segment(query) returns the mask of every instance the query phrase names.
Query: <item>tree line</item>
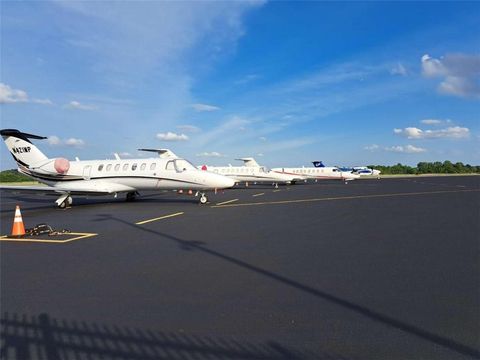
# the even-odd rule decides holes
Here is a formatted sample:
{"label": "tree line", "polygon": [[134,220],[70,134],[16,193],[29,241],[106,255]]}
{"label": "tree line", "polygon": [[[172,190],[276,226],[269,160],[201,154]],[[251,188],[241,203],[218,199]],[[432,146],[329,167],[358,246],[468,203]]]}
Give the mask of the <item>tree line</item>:
{"label": "tree line", "polygon": [[400,163],[391,166],[377,165],[371,165],[370,167],[381,171],[382,174],[457,174],[480,173],[480,166],[474,166],[460,162],[453,163],[449,160],[442,162],[419,162],[416,167],[405,165]]}

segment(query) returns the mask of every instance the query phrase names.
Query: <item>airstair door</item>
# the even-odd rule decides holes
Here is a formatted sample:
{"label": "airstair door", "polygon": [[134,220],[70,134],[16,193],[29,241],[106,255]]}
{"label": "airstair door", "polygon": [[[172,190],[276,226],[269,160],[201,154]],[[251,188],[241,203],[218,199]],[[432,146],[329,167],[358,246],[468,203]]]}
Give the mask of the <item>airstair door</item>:
{"label": "airstair door", "polygon": [[91,170],[91,165],[88,165],[84,167],[83,172],[83,178],[86,180],[90,180]]}

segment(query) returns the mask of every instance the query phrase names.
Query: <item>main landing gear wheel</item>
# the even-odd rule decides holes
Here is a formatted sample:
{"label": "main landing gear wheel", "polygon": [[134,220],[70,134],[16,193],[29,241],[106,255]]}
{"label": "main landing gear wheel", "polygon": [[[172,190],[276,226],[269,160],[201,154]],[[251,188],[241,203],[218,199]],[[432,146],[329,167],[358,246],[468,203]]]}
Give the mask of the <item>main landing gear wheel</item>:
{"label": "main landing gear wheel", "polygon": [[131,202],[135,200],[136,198],[136,193],[134,192],[128,192],[126,195],[126,200],[127,202]]}
{"label": "main landing gear wheel", "polygon": [[63,209],[67,208],[67,206],[70,206],[73,202],[73,200],[71,196],[68,196],[62,195],[62,197],[61,197],[56,201],[58,208]]}
{"label": "main landing gear wheel", "polygon": [[208,198],[204,195],[206,194],[201,194],[201,196],[199,200],[201,202],[199,203],[203,205],[206,204],[208,202]]}

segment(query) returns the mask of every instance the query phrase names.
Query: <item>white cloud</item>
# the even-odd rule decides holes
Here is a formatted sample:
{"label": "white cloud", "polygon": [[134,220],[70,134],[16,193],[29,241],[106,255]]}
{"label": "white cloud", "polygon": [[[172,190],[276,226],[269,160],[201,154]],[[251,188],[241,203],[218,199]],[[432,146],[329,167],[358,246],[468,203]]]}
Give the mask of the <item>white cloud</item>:
{"label": "white cloud", "polygon": [[53,105],[53,102],[49,99],[33,99],[32,102],[35,103],[45,105]]}
{"label": "white cloud", "polygon": [[230,141],[239,139],[238,135],[239,131],[245,131],[245,126],[249,124],[252,121],[238,116],[232,116],[225,121],[209,131],[205,131],[202,136],[197,138],[196,141],[197,145],[201,147],[206,147],[204,146],[214,144],[217,146],[223,143]]}
{"label": "white cloud", "polygon": [[[257,8],[264,3],[260,1],[249,1],[229,3],[225,2],[175,2],[153,1],[142,2],[140,6],[133,6],[128,2],[116,2],[114,6],[110,3],[101,1],[88,3],[79,1],[63,1],[54,3],[77,16],[68,18],[70,22],[64,24],[69,44],[96,55],[97,67],[107,75],[126,76],[141,81],[144,75],[151,73],[176,76],[181,68],[202,59],[202,65],[235,47],[235,43],[245,32],[243,26],[243,16],[250,10]],[[193,60],[184,61],[189,58]],[[133,67],[136,71],[132,72]]]}
{"label": "white cloud", "polygon": [[77,147],[81,147],[85,144],[84,140],[75,138],[63,139],[59,138],[58,136],[52,135],[48,137],[47,141],[49,145],[54,146],[64,146]]}
{"label": "white cloud", "polygon": [[263,142],[267,141],[267,138],[262,136],[263,137],[259,137],[259,140]]}
{"label": "white cloud", "polygon": [[398,63],[391,69],[390,73],[393,75],[397,75],[406,76],[408,75],[408,72],[404,65],[400,63]]}
{"label": "white cloud", "polygon": [[249,74],[240,79],[236,81],[235,80],[235,84],[240,85],[246,84],[258,79],[260,76],[256,74]]}
{"label": "white cloud", "polygon": [[449,119],[444,120],[436,119],[426,119],[419,121],[423,124],[428,125],[441,125],[449,123],[451,123],[451,120]]}
{"label": "white cloud", "polygon": [[121,157],[132,157],[132,154],[128,152],[121,152],[117,154]]}
{"label": "white cloud", "polygon": [[160,140],[165,141],[186,141],[190,138],[188,136],[182,133],[183,134],[179,134],[171,132],[166,132],[168,133],[159,133],[155,136]]}
{"label": "white cloud", "polygon": [[48,144],[54,146],[62,144],[60,138],[54,135],[50,136],[47,139]]}
{"label": "white cloud", "polygon": [[375,151],[379,149],[380,148],[379,145],[375,144],[371,144],[373,145],[368,145],[363,148],[366,150],[371,151]]}
{"label": "white cloud", "polygon": [[220,108],[216,106],[205,104],[198,103],[194,104],[191,104],[191,106],[195,111],[200,112],[210,112],[219,110]]}
{"label": "white cloud", "polygon": [[88,111],[95,110],[98,108],[95,106],[91,105],[83,104],[77,101],[72,101],[67,104],[64,107],[68,109],[83,110]]}
{"label": "white cloud", "polygon": [[443,78],[443,81],[439,84],[438,89],[441,93],[463,97],[480,97],[480,55],[450,54],[438,59],[432,58],[427,54],[421,57],[422,71],[425,77],[436,77]]}
{"label": "white cloud", "polygon": [[204,152],[202,153],[196,154],[197,157],[224,157],[227,155],[224,155],[218,152]]}
{"label": "white cloud", "polygon": [[73,138],[69,138],[64,141],[65,145],[75,147],[80,147],[84,145],[86,143],[81,139]]}
{"label": "white cloud", "polygon": [[52,101],[48,99],[30,99],[26,91],[18,89],[13,89],[8,85],[0,82],[0,104],[17,103],[33,103],[45,105],[53,105]]}
{"label": "white cloud", "polygon": [[392,152],[405,153],[420,153],[428,151],[424,148],[417,147],[412,145],[407,145],[405,146],[397,146],[385,147],[384,150]]}
{"label": "white cloud", "polygon": [[0,83],[0,103],[4,104],[8,103],[27,102],[28,102],[28,96],[26,92],[22,90],[17,89],[13,89],[9,86],[3,83]]}
{"label": "white cloud", "polygon": [[435,130],[424,130],[414,127],[409,127],[402,129],[394,129],[394,133],[408,138],[409,139],[435,139],[442,138],[455,139],[459,139],[468,138],[470,135],[470,130],[465,127],[454,126],[443,129]]}
{"label": "white cloud", "polygon": [[202,130],[198,127],[193,125],[178,125],[177,128],[182,131],[184,132],[195,133],[199,132]]}

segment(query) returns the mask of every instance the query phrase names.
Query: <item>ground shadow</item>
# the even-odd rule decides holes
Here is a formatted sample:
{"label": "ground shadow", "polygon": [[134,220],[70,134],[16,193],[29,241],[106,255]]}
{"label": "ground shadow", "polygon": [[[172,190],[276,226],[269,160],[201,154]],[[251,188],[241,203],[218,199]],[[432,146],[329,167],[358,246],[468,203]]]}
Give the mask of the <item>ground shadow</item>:
{"label": "ground shadow", "polygon": [[298,359],[346,359],[332,354],[321,354],[297,350],[274,341],[259,342],[255,343],[232,338],[223,337],[201,336],[179,332],[170,332],[146,329],[132,328],[108,324],[90,323],[82,321],[60,319],[44,314],[31,316],[8,313],[4,313],[0,319],[1,327],[1,341],[0,358],[12,360],[49,360],[86,359],[90,360],[105,359],[125,360],[198,359],[256,359],[275,360]]}
{"label": "ground shadow", "polygon": [[197,251],[213,256],[229,263],[254,272],[293,288],[316,297],[322,300],[330,302],[368,318],[372,320],[402,331],[426,341],[458,353],[480,359],[480,350],[471,347],[446,337],[438,335],[413,325],[394,318],[337,296],[315,288],[284,276],[270,271],[209,248],[202,242],[186,240],[142,226],[137,225],[115,217],[109,214],[99,214],[97,221],[115,221],[133,227],[138,230],[172,241],[178,244],[182,250]]}

